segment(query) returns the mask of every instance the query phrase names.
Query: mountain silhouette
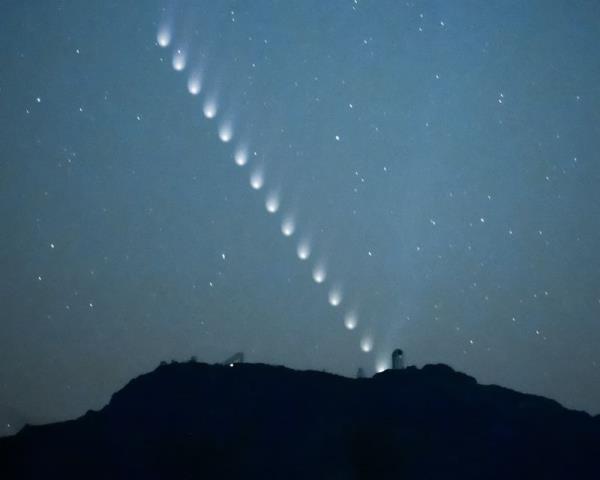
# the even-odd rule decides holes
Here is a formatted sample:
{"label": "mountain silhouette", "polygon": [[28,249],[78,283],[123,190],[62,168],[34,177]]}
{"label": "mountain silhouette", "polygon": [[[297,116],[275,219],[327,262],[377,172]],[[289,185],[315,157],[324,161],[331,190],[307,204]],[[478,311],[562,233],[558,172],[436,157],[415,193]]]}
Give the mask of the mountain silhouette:
{"label": "mountain silhouette", "polygon": [[600,479],[600,417],[566,409],[554,401],[496,386],[479,385],[473,378],[440,364],[386,371],[371,378],[353,379],[323,372],[303,371],[259,364],[212,365],[190,362],[163,364],[150,373],[137,377],[114,395],[107,406],[75,420],[39,426],[26,426],[17,435],[0,439],[0,477],[4,479],[58,478],[63,479],[382,479]]}
{"label": "mountain silhouette", "polygon": [[[19,412],[19,411],[7,405],[0,404],[0,437],[9,435],[13,435],[19,431],[27,422],[27,417]],[[29,419],[30,423],[33,419]]]}

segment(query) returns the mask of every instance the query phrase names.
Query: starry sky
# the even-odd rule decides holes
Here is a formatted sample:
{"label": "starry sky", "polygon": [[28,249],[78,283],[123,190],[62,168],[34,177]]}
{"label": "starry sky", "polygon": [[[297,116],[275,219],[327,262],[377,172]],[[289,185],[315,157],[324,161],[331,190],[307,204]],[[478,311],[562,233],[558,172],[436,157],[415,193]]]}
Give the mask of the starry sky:
{"label": "starry sky", "polygon": [[387,367],[392,349],[402,347],[408,364],[446,363],[483,381],[548,396],[570,407],[600,414],[600,56],[600,4],[596,1],[371,1],[363,0],[301,1],[4,1],[0,10],[0,220],[0,419],[5,433],[20,422],[65,419],[104,405],[129,379],[171,359],[216,362],[242,350],[248,360],[354,375],[359,366],[372,373]]}

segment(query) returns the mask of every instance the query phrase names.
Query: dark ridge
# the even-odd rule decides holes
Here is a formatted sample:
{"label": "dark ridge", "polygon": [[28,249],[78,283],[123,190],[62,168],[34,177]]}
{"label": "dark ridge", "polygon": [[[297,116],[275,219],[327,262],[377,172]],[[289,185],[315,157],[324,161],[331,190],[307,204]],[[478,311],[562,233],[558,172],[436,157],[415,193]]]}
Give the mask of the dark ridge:
{"label": "dark ridge", "polygon": [[529,479],[600,479],[600,418],[567,409],[547,398],[523,394],[497,386],[481,386],[475,379],[443,365],[428,365],[420,369],[389,370],[368,379],[352,379],[322,372],[296,370],[259,364],[213,365],[191,362],[162,365],[152,372],[131,380],[101,411],[90,411],[77,420],[24,428],[16,435],[0,439],[0,469],[3,479],[59,478],[64,479],[190,479],[194,478],[305,479]]}

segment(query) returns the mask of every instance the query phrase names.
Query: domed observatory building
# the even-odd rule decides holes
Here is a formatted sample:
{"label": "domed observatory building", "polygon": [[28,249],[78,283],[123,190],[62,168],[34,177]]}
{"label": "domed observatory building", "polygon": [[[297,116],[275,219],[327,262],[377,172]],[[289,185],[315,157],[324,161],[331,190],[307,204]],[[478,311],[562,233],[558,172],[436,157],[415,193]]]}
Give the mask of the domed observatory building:
{"label": "domed observatory building", "polygon": [[397,370],[403,369],[404,367],[404,359],[403,352],[401,349],[397,349],[393,351],[392,356],[392,369]]}

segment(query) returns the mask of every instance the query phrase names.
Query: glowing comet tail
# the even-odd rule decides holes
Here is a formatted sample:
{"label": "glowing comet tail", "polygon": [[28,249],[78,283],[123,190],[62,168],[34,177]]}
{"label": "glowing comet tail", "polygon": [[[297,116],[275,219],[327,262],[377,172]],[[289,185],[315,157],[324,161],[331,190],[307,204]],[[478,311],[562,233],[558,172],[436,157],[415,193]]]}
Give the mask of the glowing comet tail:
{"label": "glowing comet tail", "polygon": [[172,63],[173,68],[177,71],[181,71],[185,69],[186,63],[186,57],[184,53],[181,49],[177,49],[173,56]]}
{"label": "glowing comet tail", "polygon": [[188,90],[188,92],[192,95],[198,95],[200,92],[202,87],[200,77],[196,75],[193,75],[189,77],[187,86]]}
{"label": "glowing comet tail", "polygon": [[358,318],[355,312],[348,312],[345,316],[344,320],[344,324],[345,326],[348,330],[352,330],[356,327],[358,322]]}
{"label": "glowing comet tail", "polygon": [[260,190],[262,187],[264,183],[264,178],[262,172],[258,170],[256,170],[251,174],[250,179],[250,184],[252,188],[256,190]]}
{"label": "glowing comet tail", "polygon": [[299,259],[304,260],[308,259],[310,255],[310,246],[308,242],[306,241],[302,241],[298,244],[297,251],[297,255]]}
{"label": "glowing comet tail", "polygon": [[203,112],[206,118],[211,119],[215,117],[217,112],[217,108],[216,101],[215,101],[211,99],[207,99],[204,104],[203,108]]}
{"label": "glowing comet tail", "polygon": [[388,369],[389,367],[388,363],[385,360],[381,359],[377,361],[376,366],[375,368],[377,373],[380,373]]}
{"label": "glowing comet tail", "polygon": [[294,221],[292,217],[288,217],[283,220],[281,227],[281,230],[284,236],[288,237],[292,235],[294,235],[293,234],[295,230],[295,225]]}
{"label": "glowing comet tail", "polygon": [[161,26],[158,31],[157,36],[157,42],[159,46],[164,48],[168,46],[170,44],[171,40],[171,33],[168,27],[164,26]]}
{"label": "glowing comet tail", "polygon": [[270,193],[267,197],[265,203],[265,207],[268,212],[272,214],[277,212],[279,208],[279,199],[276,193]]}
{"label": "glowing comet tail", "polygon": [[342,297],[341,289],[340,289],[334,286],[329,293],[328,298],[329,304],[334,307],[339,305],[341,303]]}
{"label": "glowing comet tail", "polygon": [[225,143],[229,142],[231,139],[233,135],[233,127],[232,129],[231,123],[227,122],[221,125],[218,132],[220,140]]}
{"label": "glowing comet tail", "polygon": [[235,163],[239,166],[244,166],[247,162],[247,154],[246,150],[242,148],[238,148],[235,153],[234,156]]}
{"label": "glowing comet tail", "polygon": [[326,277],[326,271],[323,265],[316,265],[313,270],[312,274],[313,280],[317,283],[322,283],[325,281]]}
{"label": "glowing comet tail", "polygon": [[373,347],[373,341],[371,337],[367,336],[361,339],[360,343],[360,347],[363,352],[367,353],[371,352],[371,351]]}

